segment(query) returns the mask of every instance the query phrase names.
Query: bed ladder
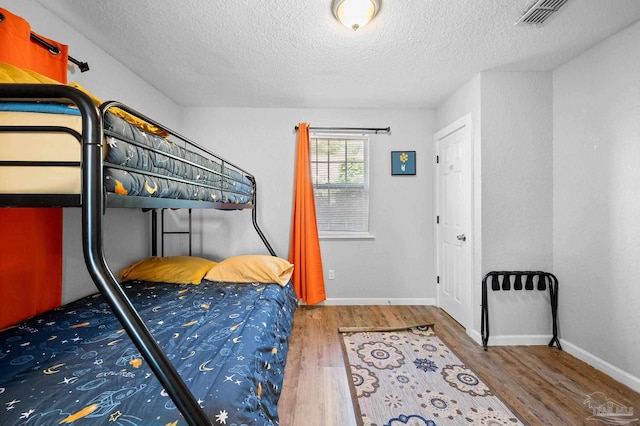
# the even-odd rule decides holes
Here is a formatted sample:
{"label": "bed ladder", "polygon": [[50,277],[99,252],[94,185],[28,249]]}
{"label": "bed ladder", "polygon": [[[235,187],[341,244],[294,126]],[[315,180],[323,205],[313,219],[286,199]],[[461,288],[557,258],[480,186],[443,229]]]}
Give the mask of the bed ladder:
{"label": "bed ladder", "polygon": [[190,207],[188,210],[188,230],[184,231],[167,231],[165,228],[165,223],[164,214],[166,209],[164,207],[161,211],[161,232],[160,230],[161,238],[161,257],[165,257],[165,236],[170,235],[188,235],[189,247],[189,256],[193,255],[192,254],[192,210]]}
{"label": "bed ladder", "polygon": [[[164,224],[164,211],[167,209],[163,208],[161,209],[161,228],[160,232],[161,238],[161,242],[160,257],[164,257],[164,251],[165,235],[188,234],[189,238],[189,256],[192,256],[192,209],[188,208],[189,214],[189,231],[166,231]],[[157,209],[151,209],[151,224],[152,228],[151,233],[151,256],[158,256],[158,218]]]}
{"label": "bed ladder", "polygon": [[[161,256],[164,257],[164,240],[165,234],[189,234],[189,256],[192,256],[192,218],[191,209],[189,209],[189,231],[164,231],[164,209],[162,209],[161,222],[161,229],[160,234],[162,235],[161,246]],[[158,256],[158,228],[157,209],[151,209],[152,235],[151,234],[152,246],[151,251],[152,256]],[[272,256],[277,256],[277,255],[259,226],[257,220],[257,211],[255,205],[252,209],[252,223],[256,231],[267,249]]]}

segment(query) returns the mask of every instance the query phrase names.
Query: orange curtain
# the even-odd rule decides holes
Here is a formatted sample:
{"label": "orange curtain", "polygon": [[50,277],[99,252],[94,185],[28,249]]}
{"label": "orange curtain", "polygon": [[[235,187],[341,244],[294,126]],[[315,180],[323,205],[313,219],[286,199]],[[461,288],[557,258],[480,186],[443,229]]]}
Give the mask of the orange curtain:
{"label": "orange curtain", "polygon": [[0,61],[22,68],[32,70],[63,83],[67,82],[68,46],[36,34],[40,38],[55,46],[59,49],[59,54],[52,54],[49,49],[31,39],[31,29],[29,23],[22,18],[0,7],[0,13],[4,16],[4,20],[0,23]]}
{"label": "orange curtain", "polygon": [[[58,208],[0,208],[0,328],[60,305],[62,290],[62,210]],[[52,40],[40,37],[60,49],[60,53],[56,55],[50,53],[48,49],[30,39],[30,23],[0,7],[0,12],[4,18],[0,24],[0,61],[34,71],[64,83],[67,83],[67,73],[68,47]]]}
{"label": "orange curtain", "polygon": [[294,272],[291,279],[299,299],[310,305],[326,300],[321,254],[317,228],[315,204],[311,174],[310,155],[309,128],[308,123],[300,123],[298,127],[298,138],[296,167],[294,187],[294,200],[291,239],[289,255],[289,260],[294,266]]}

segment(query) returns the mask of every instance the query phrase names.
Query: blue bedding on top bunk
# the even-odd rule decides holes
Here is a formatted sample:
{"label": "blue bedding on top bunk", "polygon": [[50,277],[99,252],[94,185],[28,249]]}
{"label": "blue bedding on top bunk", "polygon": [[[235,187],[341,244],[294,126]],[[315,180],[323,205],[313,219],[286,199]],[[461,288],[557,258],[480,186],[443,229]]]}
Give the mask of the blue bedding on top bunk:
{"label": "blue bedding on top bunk", "polygon": [[[102,297],[96,294],[34,317],[0,332],[0,425],[108,424],[136,426],[149,425],[186,425],[185,421],[119,323]],[[277,408],[296,300],[291,284],[281,287],[276,284],[231,284],[204,281],[199,285],[184,285],[160,283],[130,282],[122,284],[134,306],[213,423],[231,425],[278,425]]]}
{"label": "blue bedding on top bunk", "polygon": [[[108,191],[129,195],[225,202],[245,204],[252,200],[252,186],[247,177],[231,167],[225,167],[219,162],[206,158],[163,137],[146,132],[118,117],[107,113],[104,122],[104,128],[122,137],[106,136],[108,151],[104,162],[109,163],[105,169],[105,185]],[[109,167],[110,164],[127,167],[164,176],[187,180],[192,183],[186,183],[151,175],[137,174],[130,171]],[[145,147],[153,148],[161,152],[150,151]],[[172,155],[186,161],[176,160]]]}
{"label": "blue bedding on top bunk", "polygon": [[[105,138],[106,149],[104,173],[104,185],[107,191],[121,195],[194,200],[235,204],[250,204],[253,199],[253,186],[246,174],[225,162],[196,152],[196,148],[188,149],[169,138],[151,133],[111,113],[106,113],[103,122],[104,130],[109,133]],[[64,104],[29,102],[0,102],[0,111],[33,112],[56,114],[80,114],[77,109]]]}
{"label": "blue bedding on top bunk", "polygon": [[73,115],[80,116],[81,114],[78,109],[65,104],[51,103],[18,102],[0,102],[0,111],[11,111],[34,112],[48,113]]}

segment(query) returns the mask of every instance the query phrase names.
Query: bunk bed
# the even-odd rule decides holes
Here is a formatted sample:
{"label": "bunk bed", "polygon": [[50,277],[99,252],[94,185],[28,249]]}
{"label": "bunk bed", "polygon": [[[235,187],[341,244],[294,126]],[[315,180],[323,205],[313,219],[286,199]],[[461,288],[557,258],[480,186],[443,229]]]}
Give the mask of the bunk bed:
{"label": "bunk bed", "polygon": [[[96,106],[95,99],[75,87],[50,84],[0,84],[0,102],[35,107],[74,108],[77,112],[76,124],[0,125],[0,141],[4,132],[30,137],[45,144],[49,137],[73,138],[81,150],[52,159],[40,158],[15,159],[15,153],[0,158],[0,207],[81,207],[84,262],[99,293],[31,318],[0,332],[0,415],[1,424],[93,424],[97,421],[126,425],[167,424],[278,424],[277,407],[296,299],[291,283],[265,280],[235,283],[207,275],[199,285],[132,279],[121,283],[110,269],[104,256],[102,215],[110,207],[138,208],[152,213],[153,256],[157,254],[157,208],[194,208],[232,210],[252,209],[252,224],[273,258],[277,256],[257,224],[256,181],[251,174],[123,104],[111,101]],[[55,170],[54,176],[64,175],[65,182],[41,186]],[[73,121],[74,112],[66,111],[62,120]],[[20,181],[32,173],[38,179]]]}

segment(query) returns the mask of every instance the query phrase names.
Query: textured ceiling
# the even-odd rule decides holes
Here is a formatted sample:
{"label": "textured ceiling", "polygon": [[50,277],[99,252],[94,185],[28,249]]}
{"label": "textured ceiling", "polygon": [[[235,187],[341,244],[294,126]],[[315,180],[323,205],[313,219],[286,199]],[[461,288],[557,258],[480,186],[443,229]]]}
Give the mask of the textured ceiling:
{"label": "textured ceiling", "polygon": [[41,4],[177,103],[184,106],[428,108],[434,107],[480,71],[493,70],[535,71],[553,69],[618,31],[640,19],[640,0],[571,0],[542,27],[524,27],[513,25],[535,0],[381,0],[381,12],[370,24],[356,32],[342,26],[332,17],[331,0],[116,0],[103,1],[71,0],[38,0]]}

